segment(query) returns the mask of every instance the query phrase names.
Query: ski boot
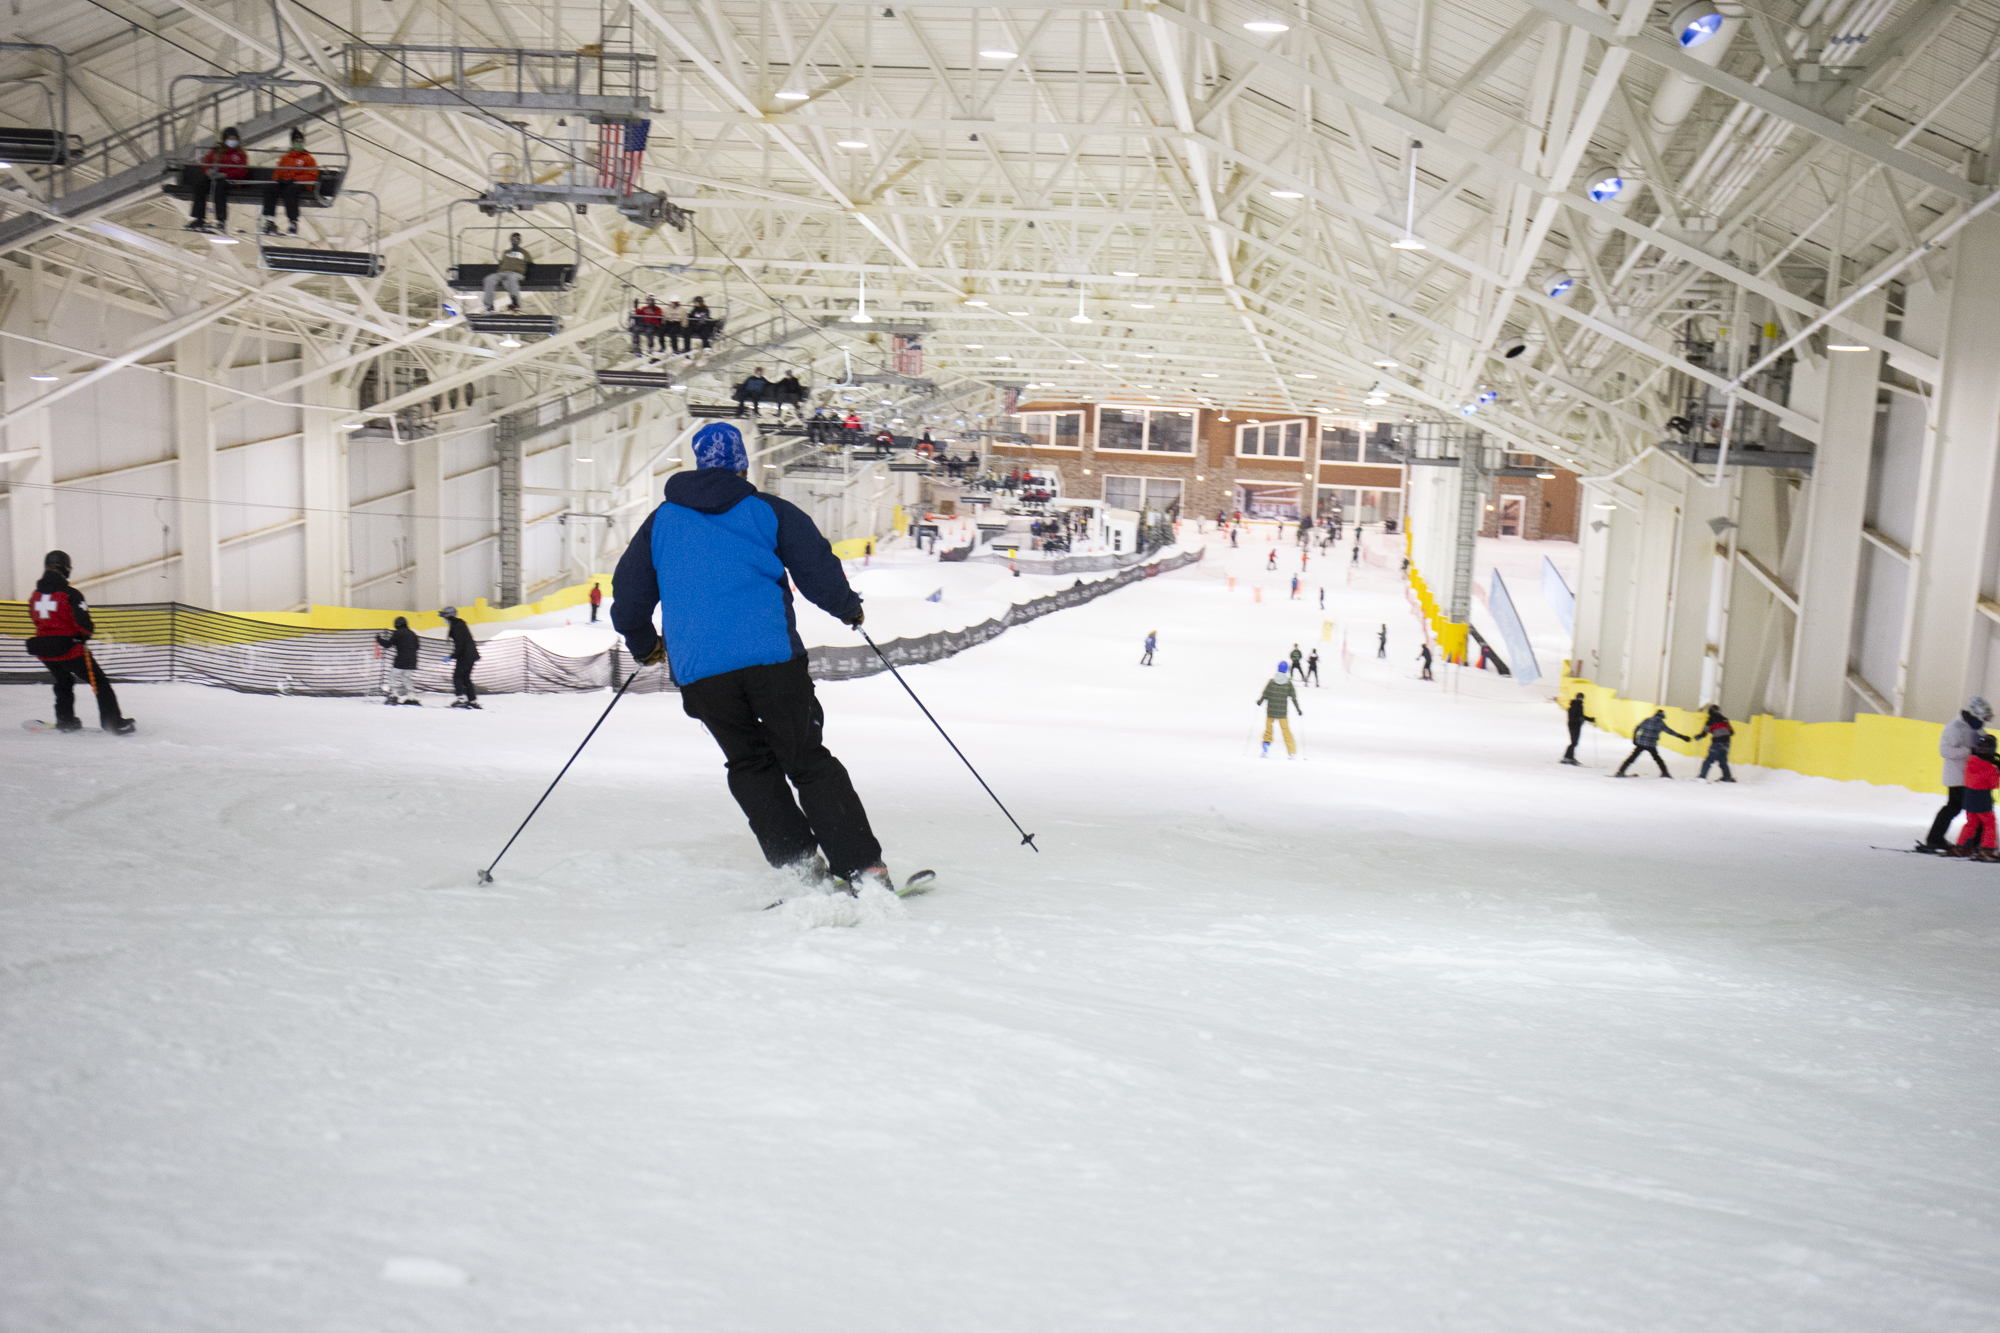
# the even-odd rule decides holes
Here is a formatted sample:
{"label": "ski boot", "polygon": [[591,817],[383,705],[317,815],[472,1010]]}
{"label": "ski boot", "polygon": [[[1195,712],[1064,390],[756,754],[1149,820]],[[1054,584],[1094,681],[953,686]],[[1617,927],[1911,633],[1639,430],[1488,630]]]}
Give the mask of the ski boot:
{"label": "ski boot", "polygon": [[2000,850],[1982,847],[1974,853],[1973,859],[1983,863],[2000,863]]}
{"label": "ski boot", "polygon": [[274,236],[278,234],[278,228],[274,219],[266,218],[261,222],[261,234],[265,236]]}
{"label": "ski boot", "polygon": [[1970,859],[1978,849],[1971,844],[1960,844],[1950,848],[1948,854],[1954,857],[1962,859]]}
{"label": "ski boot", "polygon": [[1270,750],[1270,742],[1266,741],[1261,744],[1261,753],[1260,757],[1264,758],[1268,758]]}
{"label": "ski boot", "polygon": [[385,696],[384,703],[387,706],[396,706],[400,701],[393,696]]}
{"label": "ski boot", "polygon": [[1721,783],[1734,784],[1737,780],[1732,777],[1734,776],[1724,776],[1719,780]]}
{"label": "ski boot", "polygon": [[296,220],[288,222],[287,234],[291,236],[297,236],[299,233],[299,227]]}
{"label": "ski boot", "polygon": [[73,716],[58,719],[55,724],[55,729],[60,732],[75,732],[81,730],[83,725],[79,719]]}
{"label": "ski boot", "polygon": [[125,736],[133,734],[137,728],[135,722],[129,718],[121,718],[101,724],[102,729],[114,735]]}
{"label": "ski boot", "polygon": [[1580,766],[1579,761],[1571,757],[1565,757],[1560,762],[1565,765],[1572,766]]}

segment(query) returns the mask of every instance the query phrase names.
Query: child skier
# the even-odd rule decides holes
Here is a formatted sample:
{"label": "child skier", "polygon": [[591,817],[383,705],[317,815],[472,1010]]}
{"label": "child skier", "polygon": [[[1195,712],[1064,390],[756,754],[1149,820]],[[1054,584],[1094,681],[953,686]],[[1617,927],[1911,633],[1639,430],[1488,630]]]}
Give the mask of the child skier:
{"label": "child skier", "polygon": [[1144,648],[1142,657],[1139,665],[1152,666],[1157,642],[1157,631],[1149,631],[1144,641]]}
{"label": "child skier", "polygon": [[378,646],[393,652],[385,693],[385,704],[390,706],[401,705],[421,706],[415,694],[412,678],[418,664],[419,638],[409,627],[406,616],[396,616],[392,632],[375,636]]}
{"label": "child skier", "polygon": [[1267,566],[1267,571],[1275,571],[1277,567],[1275,548],[1268,553]]}
{"label": "child skier", "polygon": [[1996,837],[1993,792],[2000,783],[2000,762],[1996,762],[1996,741],[1990,733],[1981,732],[1975,739],[1966,763],[1964,805],[1966,815],[1955,855],[1987,861],[2000,861],[2000,852],[1996,852]]}
{"label": "child skier", "polygon": [[1274,725],[1282,731],[1288,758],[1296,757],[1296,745],[1289,723],[1290,710],[1296,707],[1302,718],[1303,710],[1299,705],[1288,661],[1280,661],[1272,679],[1266,685],[1258,701],[1265,706],[1267,715],[1262,741],[1262,757],[1268,757]]}
{"label": "child skier", "polygon": [[1720,766],[1720,782],[1731,783],[1735,781],[1729,767],[1728,756],[1734,728],[1716,705],[1710,705],[1701,732],[1708,739],[1709,747],[1699,771],[1699,779],[1705,780],[1712,765]]}

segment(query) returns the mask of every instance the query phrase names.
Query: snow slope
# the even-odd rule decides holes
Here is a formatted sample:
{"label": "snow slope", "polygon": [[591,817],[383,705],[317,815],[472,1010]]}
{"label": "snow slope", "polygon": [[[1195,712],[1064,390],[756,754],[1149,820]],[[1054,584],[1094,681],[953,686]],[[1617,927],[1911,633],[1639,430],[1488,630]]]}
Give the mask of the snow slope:
{"label": "snow slope", "polygon": [[[944,883],[926,898],[761,908],[777,891],[726,794],[715,747],[669,695],[627,697],[485,889],[472,882],[604,706],[606,696],[495,697],[483,714],[149,686],[124,690],[140,736],[0,734],[14,840],[0,890],[0,1330],[18,1331],[785,1330],[1991,1330],[2000,1319],[1998,872],[1866,849],[1908,841],[1934,804],[1912,793],[1745,769],[1738,787],[1605,779],[1617,742],[1586,743],[1594,767],[1562,769],[1556,710],[1503,680],[1414,681],[1415,626],[1390,566],[1312,568],[1300,603],[1260,568],[1262,546],[1212,557],[905,675],[1042,844],[1027,852],[889,676],[823,686],[830,743],[852,769],[898,869],[937,865]],[[1260,684],[1292,641],[1329,650],[1325,688],[1306,691],[1303,763],[1254,758]],[[10,686],[6,714],[47,715],[43,691]],[[1134,666],[1145,631],[1160,631],[1158,667]]]}

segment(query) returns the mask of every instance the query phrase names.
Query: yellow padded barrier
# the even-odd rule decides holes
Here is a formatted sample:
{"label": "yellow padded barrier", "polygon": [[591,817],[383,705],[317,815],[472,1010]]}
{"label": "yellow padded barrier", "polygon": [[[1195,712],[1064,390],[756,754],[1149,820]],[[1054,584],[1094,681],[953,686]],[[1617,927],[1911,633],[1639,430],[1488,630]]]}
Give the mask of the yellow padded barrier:
{"label": "yellow padded barrier", "polygon": [[[1939,744],[1943,724],[1875,714],[1859,714],[1853,722],[1807,723],[1760,714],[1746,721],[1736,719],[1730,760],[1843,781],[1857,780],[1941,795]],[[1564,704],[1579,691],[1585,695],[1585,710],[1601,728],[1625,737],[1660,705],[1621,698],[1611,689],[1565,673],[1558,696]],[[1667,706],[1667,722],[1674,730],[1697,735],[1705,714]],[[1687,756],[1705,755],[1705,742],[1684,743],[1663,735],[1661,744]]]}
{"label": "yellow padded barrier", "polygon": [[[305,612],[224,612],[229,620],[257,622],[275,627],[271,638],[283,637],[283,630],[316,629],[389,629],[398,615],[406,616],[413,630],[441,628],[444,622],[435,609],[409,612],[317,605]],[[580,584],[565,588],[525,605],[494,609],[483,597],[460,609],[460,618],[475,624],[513,621],[558,611],[586,603],[592,582],[600,584],[608,598],[612,587],[609,575],[596,575]],[[0,633],[24,637],[34,632],[25,602],[0,602]],[[212,642],[214,627],[201,625],[195,617],[189,617],[181,642]],[[115,607],[98,608],[108,627],[121,613]],[[247,641],[256,634],[241,626],[243,633],[231,636],[231,641]],[[171,635],[160,635],[161,643]]]}
{"label": "yellow padded barrier", "polygon": [[1404,527],[1406,554],[1411,560],[1407,575],[1418,600],[1423,617],[1430,627],[1442,657],[1448,660],[1463,663],[1468,660],[1469,625],[1452,622],[1440,610],[1413,559],[1413,540],[1406,520]]}

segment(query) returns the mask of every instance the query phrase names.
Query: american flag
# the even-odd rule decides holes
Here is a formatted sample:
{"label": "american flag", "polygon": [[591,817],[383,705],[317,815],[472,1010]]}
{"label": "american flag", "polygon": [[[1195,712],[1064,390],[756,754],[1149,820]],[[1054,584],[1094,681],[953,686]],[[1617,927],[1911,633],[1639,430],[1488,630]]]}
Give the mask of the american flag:
{"label": "american flag", "polygon": [[650,127],[650,120],[624,122],[608,122],[600,124],[599,165],[599,188],[615,188],[621,195],[630,195],[646,148]]}
{"label": "american flag", "polygon": [[914,377],[921,376],[923,372],[923,349],[919,337],[898,335],[893,338],[892,348],[895,374]]}

